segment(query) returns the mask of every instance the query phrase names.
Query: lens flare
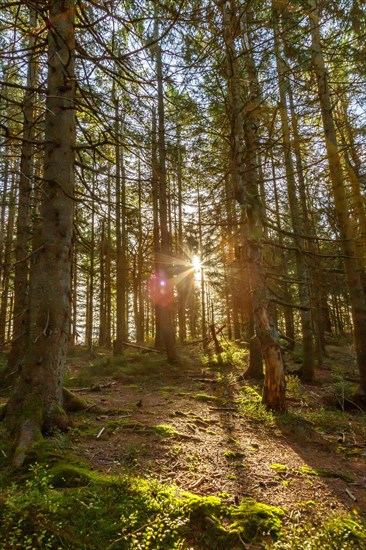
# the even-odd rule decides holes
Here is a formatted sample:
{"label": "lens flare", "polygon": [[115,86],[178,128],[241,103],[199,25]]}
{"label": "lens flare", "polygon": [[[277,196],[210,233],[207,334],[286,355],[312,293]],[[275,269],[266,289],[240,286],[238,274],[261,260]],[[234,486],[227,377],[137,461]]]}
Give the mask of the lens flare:
{"label": "lens flare", "polygon": [[195,255],[192,259],[192,265],[195,272],[198,273],[201,271],[201,262],[199,256]]}

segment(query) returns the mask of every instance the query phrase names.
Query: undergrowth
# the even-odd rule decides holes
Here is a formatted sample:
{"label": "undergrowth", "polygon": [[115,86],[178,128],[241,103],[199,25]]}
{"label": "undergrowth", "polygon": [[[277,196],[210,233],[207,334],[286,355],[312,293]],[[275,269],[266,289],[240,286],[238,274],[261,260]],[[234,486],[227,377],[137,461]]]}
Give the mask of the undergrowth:
{"label": "undergrowth", "polygon": [[225,504],[223,499],[216,497],[203,497],[188,493],[183,493],[173,486],[165,486],[154,480],[125,476],[105,476],[84,467],[60,462],[49,468],[37,463],[30,467],[25,480],[14,482],[6,487],[0,500],[1,550],[16,549],[86,549],[163,549],[168,550],[188,548],[207,549],[241,548],[241,541],[249,542],[266,536],[276,540],[281,532],[283,511],[278,508],[259,503],[252,499],[245,499],[236,507]]}
{"label": "undergrowth", "polygon": [[366,548],[366,532],[365,525],[356,513],[343,517],[334,518],[323,525],[296,522],[285,525],[283,521],[286,514],[284,510],[246,498],[237,507],[227,504],[224,497],[208,496],[204,497],[180,491],[177,487],[164,485],[153,479],[149,480],[131,476],[107,476],[90,470],[85,466],[60,461],[49,467],[38,463],[34,464],[16,480],[6,486],[0,499],[1,550],[41,550],[45,549],[86,550],[114,549],[161,550],[187,549],[194,550],[238,550],[249,543],[255,543],[256,547],[281,550],[299,549],[345,550]]}
{"label": "undergrowth", "polygon": [[344,517],[334,517],[326,522],[322,525],[315,525],[310,523],[298,524],[292,525],[284,536],[277,542],[266,545],[266,549],[277,550],[362,550],[366,549],[366,527],[365,523],[356,512],[354,512]]}

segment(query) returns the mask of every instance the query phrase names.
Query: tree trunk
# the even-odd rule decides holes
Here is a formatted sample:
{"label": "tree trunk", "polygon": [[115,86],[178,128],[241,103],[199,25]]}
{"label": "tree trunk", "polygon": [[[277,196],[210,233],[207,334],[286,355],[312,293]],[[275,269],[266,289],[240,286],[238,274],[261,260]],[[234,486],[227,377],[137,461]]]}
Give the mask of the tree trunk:
{"label": "tree trunk", "polygon": [[285,66],[280,48],[279,39],[279,21],[278,9],[272,8],[273,22],[278,81],[280,100],[280,109],[282,136],[282,142],[288,195],[292,226],[294,233],[294,242],[296,249],[296,263],[297,279],[301,281],[299,284],[299,296],[301,306],[307,310],[301,310],[301,322],[303,346],[303,362],[302,377],[304,381],[311,382],[314,376],[313,353],[313,340],[311,310],[308,276],[308,270],[304,253],[304,242],[301,237],[304,233],[304,226],[302,217],[299,209],[294,169],[292,157],[290,128],[288,118],[287,93],[287,78]]}
{"label": "tree trunk", "polygon": [[126,183],[124,175],[124,162],[121,138],[122,140],[120,119],[121,113],[117,96],[117,92],[114,88],[113,94],[115,107],[115,138],[116,142],[115,146],[116,166],[116,338],[114,346],[114,354],[121,354],[123,351],[123,342],[127,341],[126,310],[126,287],[127,279],[126,275],[127,271],[126,260],[126,238],[125,215]]}
{"label": "tree trunk", "polygon": [[9,429],[18,437],[13,465],[17,466],[23,463],[27,451],[43,430],[50,430],[55,426],[64,429],[68,421],[63,409],[63,390],[64,370],[69,333],[71,302],[71,270],[74,200],[74,156],[75,134],[74,103],[75,84],[74,67],[74,0],[52,0],[48,22],[48,72],[45,123],[44,179],[43,198],[41,208],[40,249],[32,258],[30,282],[30,311],[29,334],[24,365],[20,374],[19,382],[8,403],[6,416]]}
{"label": "tree trunk", "polygon": [[351,221],[349,215],[341,162],[333,116],[333,110],[328,81],[328,75],[321,46],[320,23],[319,17],[315,2],[311,0],[310,4],[312,8],[310,20],[311,28],[313,65],[317,80],[319,100],[325,137],[325,142],[335,207],[336,210],[347,281],[350,298],[354,331],[354,339],[357,362],[360,374],[360,394],[366,401],[366,306],[365,295],[354,241]]}
{"label": "tree trunk", "polygon": [[[86,290],[87,294],[86,326],[85,333],[85,344],[91,353],[93,344],[94,312],[94,293],[95,265],[94,267],[95,259],[95,206],[94,202],[95,192],[95,175],[93,175],[91,210],[92,210],[91,217],[90,251],[89,265],[88,270],[88,281]],[[94,163],[95,165],[95,158]]]}
{"label": "tree trunk", "polygon": [[99,326],[98,345],[102,347],[106,345],[106,329],[107,321],[106,298],[106,285],[105,281],[106,277],[105,273],[106,253],[107,248],[106,237],[106,232],[105,228],[106,224],[104,218],[102,221],[101,227],[100,250],[99,254],[100,258],[100,274],[99,297]]}
{"label": "tree trunk", "polygon": [[[177,360],[173,319],[174,292],[173,290],[172,255],[168,227],[168,208],[167,185],[166,156],[165,133],[165,115],[164,100],[163,77],[162,54],[161,45],[156,45],[156,65],[158,101],[158,141],[159,163],[159,204],[161,247],[159,258],[158,287],[160,288],[159,297],[160,318],[162,339],[169,363]],[[158,36],[158,20],[156,17],[155,22],[155,35]]]}
{"label": "tree trunk", "polygon": [[[279,271],[282,281],[282,295],[285,303],[291,303],[292,299],[290,293],[289,288],[286,257],[285,256],[285,248],[283,240],[282,227],[279,205],[278,189],[276,173],[273,155],[272,156],[272,176],[276,215],[276,222],[278,234],[278,243],[280,251],[279,254],[280,260]],[[293,351],[295,344],[295,335],[293,313],[292,307],[284,307],[285,332],[289,342],[289,349]]]}
{"label": "tree trunk", "polygon": [[[260,342],[265,365],[265,377],[263,397],[263,403],[270,408],[277,411],[282,411],[286,410],[284,369],[281,351],[274,329],[271,325],[268,312],[269,302],[266,289],[262,247],[263,231],[262,217],[263,213],[259,195],[258,180],[258,146],[254,132],[253,125],[255,121],[256,111],[255,107],[258,103],[258,98],[254,80],[251,77],[252,88],[247,93],[248,108],[243,116],[243,108],[240,96],[241,86],[242,79],[239,71],[238,60],[235,45],[236,32],[238,32],[237,9],[236,3],[232,0],[223,6],[224,37],[227,57],[227,75],[230,105],[231,139],[231,175],[235,197],[245,211],[247,219],[246,259],[249,267],[250,283],[256,332]],[[244,58],[250,60],[249,42],[247,36],[244,42]],[[249,75],[254,71],[251,62],[247,68]]]}
{"label": "tree trunk", "polygon": [[14,231],[15,209],[15,166],[14,171],[11,177],[11,183],[10,192],[8,196],[8,215],[3,259],[4,261],[1,280],[0,313],[0,351],[2,351],[7,341],[7,324],[10,324],[11,313],[11,308],[9,308],[11,275],[12,259],[12,247]]}
{"label": "tree trunk", "polygon": [[159,271],[160,267],[159,263],[160,253],[160,237],[159,214],[159,170],[157,150],[157,121],[156,108],[153,106],[152,117],[152,175],[151,185],[152,189],[153,223],[153,238],[154,260],[154,270],[155,274],[151,281],[151,295],[154,306],[155,318],[155,322],[152,333],[155,340],[155,348],[159,350],[163,350],[164,345],[163,343],[161,321],[161,308],[158,302],[157,298],[159,291]]}
{"label": "tree trunk", "polygon": [[[291,116],[293,139],[293,145],[296,161],[296,169],[298,180],[301,216],[302,223],[300,228],[309,239],[307,243],[304,240],[304,245],[310,253],[310,257],[307,258],[308,266],[305,265],[309,280],[309,304],[312,308],[314,323],[316,330],[314,335],[316,344],[317,366],[320,367],[323,362],[324,325],[322,311],[319,305],[321,302],[321,294],[318,281],[324,281],[324,274],[318,260],[314,261],[316,251],[315,240],[315,236],[312,230],[310,221],[307,197],[306,196],[306,184],[304,176],[303,163],[301,151],[301,145],[300,134],[298,124],[298,119],[295,108],[291,87],[288,83],[288,95],[289,99]],[[310,338],[312,334],[308,333],[306,337]],[[306,380],[306,375],[302,377]]]}
{"label": "tree trunk", "polygon": [[[203,265],[201,265],[200,278],[200,289],[201,311],[201,335],[204,340],[207,336],[206,307],[205,277]],[[202,261],[203,248],[202,223],[202,219],[201,200],[199,186],[197,188],[198,223],[199,225],[199,245],[200,249],[201,259]]]}
{"label": "tree trunk", "polygon": [[[30,201],[32,185],[33,168],[32,164],[34,127],[34,110],[35,94],[33,89],[36,83],[36,63],[34,49],[36,42],[35,36],[31,35],[29,42],[29,56],[27,74],[27,90],[24,97],[23,108],[24,117],[23,126],[23,139],[21,150],[19,185],[16,234],[15,257],[13,325],[13,335],[11,352],[9,358],[9,364],[12,370],[18,370],[23,363],[28,329],[28,281],[29,263],[28,256],[30,244]],[[30,9],[30,28],[36,28],[37,24],[36,12]]]}

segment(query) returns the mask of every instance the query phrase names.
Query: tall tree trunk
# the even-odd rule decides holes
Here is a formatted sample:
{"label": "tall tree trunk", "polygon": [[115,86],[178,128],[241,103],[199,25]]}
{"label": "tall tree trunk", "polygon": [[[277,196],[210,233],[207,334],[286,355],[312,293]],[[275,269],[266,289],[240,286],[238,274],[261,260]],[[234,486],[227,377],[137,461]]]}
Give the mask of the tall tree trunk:
{"label": "tall tree trunk", "polygon": [[106,224],[103,218],[101,227],[100,248],[99,256],[100,258],[100,274],[99,297],[99,326],[98,345],[102,347],[105,346],[106,338],[106,306],[105,271],[106,243],[106,234],[105,228]]}
{"label": "tall tree trunk", "polygon": [[357,362],[360,374],[360,395],[366,402],[366,305],[365,296],[359,264],[357,260],[356,249],[353,237],[352,225],[349,215],[341,162],[333,116],[333,107],[330,94],[327,70],[325,64],[321,43],[320,26],[320,20],[315,1],[311,0],[309,4],[311,8],[310,24],[311,26],[313,67],[317,78],[318,94],[325,137],[325,142],[335,207],[336,210],[347,281],[350,298],[354,331],[354,339]]}
{"label": "tall tree trunk", "polygon": [[[200,273],[200,290],[201,312],[201,335],[204,340],[207,336],[207,317],[206,304],[208,303],[206,299],[206,290],[205,285],[206,285],[204,268],[202,263]],[[199,248],[202,262],[203,257],[203,244],[202,221],[202,212],[201,199],[199,185],[197,187],[197,195],[198,217],[199,233],[198,231]],[[192,282],[194,285],[194,276]]]}
{"label": "tall tree trunk", "polygon": [[86,324],[85,337],[85,344],[91,352],[93,345],[94,311],[94,293],[95,265],[94,267],[95,259],[95,226],[94,228],[95,220],[95,206],[94,202],[95,196],[95,175],[93,175],[92,195],[91,210],[92,210],[91,217],[90,251],[88,274],[88,281],[86,290],[87,294]]}
{"label": "tall tree trunk", "polygon": [[71,345],[76,345],[78,337],[77,326],[78,297],[78,278],[77,255],[77,245],[76,240],[74,234],[73,241],[73,250],[72,255],[73,259],[71,268],[73,273],[71,274],[72,280],[72,305],[71,320],[70,341]]}
{"label": "tall tree trunk", "polygon": [[160,247],[159,203],[159,170],[157,148],[157,119],[156,108],[153,106],[152,115],[152,151],[152,177],[151,181],[152,191],[153,221],[153,238],[154,260],[154,277],[151,281],[151,295],[153,300],[155,316],[155,322],[152,333],[154,337],[156,349],[163,350],[164,342],[163,344],[161,321],[161,308],[158,302],[159,291]]}
{"label": "tall tree trunk", "polygon": [[0,351],[2,351],[7,341],[7,324],[10,323],[11,313],[11,309],[9,308],[10,294],[11,272],[13,255],[12,251],[14,231],[15,211],[15,175],[16,170],[15,166],[11,179],[10,193],[7,198],[8,200],[8,215],[5,238],[3,259],[4,261],[1,277],[0,316]]}
{"label": "tall tree trunk", "polygon": [[294,241],[296,248],[296,263],[297,279],[301,281],[299,284],[299,296],[301,306],[306,309],[301,311],[301,321],[303,348],[303,372],[302,377],[304,381],[311,382],[314,376],[313,339],[310,296],[309,292],[308,269],[305,256],[304,247],[304,242],[301,237],[304,233],[304,228],[303,219],[300,213],[298,202],[294,168],[292,157],[291,138],[288,116],[287,93],[287,78],[285,65],[283,60],[279,42],[279,17],[278,10],[273,7],[273,22],[278,81],[280,100],[280,109],[282,136],[282,142],[288,195],[292,226],[294,233]]}
{"label": "tall tree trunk", "polygon": [[179,339],[180,343],[184,342],[186,338],[186,313],[187,291],[187,282],[186,277],[184,277],[186,269],[185,261],[185,256],[183,248],[183,219],[182,174],[182,154],[180,129],[178,125],[177,134],[177,190],[178,212],[177,245],[177,257],[179,261],[179,268],[182,278],[177,285],[178,305],[178,319]]}
{"label": "tall tree trunk", "polygon": [[118,355],[123,352],[123,344],[127,339],[126,307],[127,279],[126,237],[125,214],[126,188],[124,165],[123,147],[121,143],[122,138],[120,117],[122,117],[116,90],[113,92],[115,108],[115,136],[116,142],[115,146],[116,164],[116,338],[114,346],[114,353]]}
{"label": "tall tree trunk", "polygon": [[[32,164],[34,128],[34,110],[35,94],[33,89],[36,83],[36,62],[34,48],[36,44],[35,35],[31,35],[29,42],[29,56],[27,74],[27,88],[24,99],[23,106],[24,119],[23,124],[23,138],[21,150],[19,187],[16,233],[14,287],[13,332],[12,348],[9,358],[9,363],[12,370],[16,370],[23,364],[28,328],[28,280],[29,262],[27,258],[30,247],[30,201],[32,185],[33,168]],[[37,24],[36,12],[30,9],[30,28],[36,28]]]}
{"label": "tall tree trunk", "polygon": [[138,164],[138,239],[137,262],[138,283],[137,284],[137,304],[136,337],[137,341],[142,342],[144,341],[144,321],[145,317],[144,312],[144,307],[143,278],[144,257],[143,248],[143,234],[142,211],[142,196],[141,173],[141,162],[139,157]]}
{"label": "tall tree trunk", "polygon": [[[173,320],[173,312],[174,298],[172,264],[173,261],[168,228],[168,207],[167,184],[166,156],[165,133],[165,118],[163,76],[162,53],[161,47],[158,43],[156,46],[156,65],[158,101],[158,141],[159,163],[159,204],[161,247],[159,261],[159,272],[158,276],[160,289],[160,298],[159,302],[162,338],[168,361],[173,362],[177,360],[175,341],[175,336]],[[155,22],[155,35],[158,35],[158,20],[156,17]]]}
{"label": "tall tree trunk", "polygon": [[[311,226],[309,214],[308,203],[306,195],[306,184],[304,176],[303,161],[301,151],[301,142],[298,124],[298,119],[295,108],[291,87],[288,83],[288,94],[290,107],[293,139],[293,145],[296,162],[296,169],[298,180],[298,184],[302,224],[300,228],[308,238],[308,242],[303,242],[304,247],[310,252],[310,258],[308,258],[308,266],[305,266],[309,279],[309,296],[316,330],[314,336],[316,341],[317,359],[318,368],[322,365],[323,361],[324,324],[323,317],[323,313],[319,305],[321,302],[321,294],[318,282],[324,280],[324,274],[318,261],[314,261],[316,252],[315,239]],[[311,334],[308,334],[309,339]]]}
{"label": "tall tree trunk", "polygon": [[57,426],[64,429],[68,421],[63,409],[63,390],[64,370],[69,333],[71,306],[71,272],[74,198],[74,156],[75,134],[74,99],[75,87],[74,62],[75,39],[74,34],[74,0],[53,0],[50,5],[48,24],[48,73],[45,124],[44,189],[41,212],[40,250],[32,257],[30,283],[30,311],[29,334],[25,359],[17,387],[8,401],[6,415],[9,429],[17,434],[17,446],[14,459],[15,466],[22,464],[29,448],[42,431]]}
{"label": "tall tree trunk", "polygon": [[[280,260],[279,271],[282,281],[282,293],[284,301],[289,304],[292,300],[289,289],[288,276],[286,264],[287,264],[285,254],[285,248],[283,240],[282,227],[279,205],[278,189],[276,173],[273,155],[272,156],[272,176],[276,216],[276,223],[278,234],[278,243],[280,251],[279,254]],[[295,337],[293,313],[293,309],[290,307],[284,307],[285,332],[289,342],[289,350],[293,349],[295,344]]]}
{"label": "tall tree trunk", "polygon": [[[9,168],[8,147],[6,143],[2,148],[1,153],[4,153],[4,161],[3,184],[3,191],[1,195],[0,221],[0,265],[2,266],[4,262],[4,244],[6,232],[6,209],[8,198],[8,189],[10,180],[9,173]],[[0,284],[1,282],[1,271],[0,273]]]}
{"label": "tall tree trunk", "polygon": [[[280,347],[269,317],[269,301],[267,295],[263,262],[263,238],[262,207],[260,201],[258,181],[258,147],[253,126],[255,122],[256,111],[255,106],[258,101],[256,89],[249,91],[250,107],[243,117],[243,111],[240,93],[246,90],[241,89],[242,78],[239,69],[235,43],[235,39],[240,27],[237,18],[237,7],[234,0],[230,0],[223,7],[224,37],[227,57],[227,75],[230,103],[231,141],[232,154],[231,159],[231,175],[235,197],[245,211],[247,219],[246,261],[248,262],[255,324],[265,363],[265,376],[263,398],[264,404],[273,410],[282,411],[286,410],[284,368]],[[246,153],[243,151],[245,142]],[[248,54],[245,48],[243,53]],[[246,69],[252,70],[250,66]],[[249,45],[246,39],[245,44]]]}

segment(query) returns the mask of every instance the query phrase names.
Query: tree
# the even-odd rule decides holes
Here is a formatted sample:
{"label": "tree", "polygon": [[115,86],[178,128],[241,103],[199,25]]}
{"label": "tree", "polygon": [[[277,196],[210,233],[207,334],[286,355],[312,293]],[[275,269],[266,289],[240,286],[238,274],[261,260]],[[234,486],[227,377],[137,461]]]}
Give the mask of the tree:
{"label": "tree", "polygon": [[58,427],[65,430],[67,420],[63,405],[63,392],[64,370],[69,335],[71,300],[71,272],[74,196],[74,161],[75,127],[74,101],[75,87],[74,60],[75,41],[74,22],[74,0],[53,0],[49,8],[47,53],[48,67],[45,129],[44,184],[41,208],[40,243],[39,250],[32,256],[30,281],[29,332],[24,363],[20,375],[17,387],[7,404],[6,416],[9,429],[16,435],[15,465],[21,464],[25,457],[25,453],[42,432]]}
{"label": "tree", "polygon": [[256,113],[255,105],[258,99],[253,81],[247,92],[248,109],[244,111],[241,96],[243,92],[240,85],[241,77],[235,43],[236,34],[238,30],[237,7],[234,0],[222,6],[224,35],[227,59],[228,88],[230,105],[231,141],[231,175],[234,195],[244,211],[246,219],[245,258],[248,264],[253,309],[256,332],[261,345],[262,354],[265,362],[265,375],[263,401],[268,407],[278,411],[286,410],[284,370],[282,356],[275,330],[271,324],[263,261],[263,215],[259,196],[258,163],[258,148],[255,135],[254,124]]}
{"label": "tree", "polygon": [[347,280],[350,297],[354,330],[354,340],[358,366],[360,374],[360,388],[359,392],[362,399],[366,400],[366,305],[365,294],[362,279],[362,270],[358,261],[345,190],[344,179],[333,113],[333,108],[328,79],[328,75],[321,45],[320,20],[315,2],[310,2],[310,14],[312,45],[312,56],[313,66],[317,81],[319,102],[324,130],[329,172],[337,218]]}

